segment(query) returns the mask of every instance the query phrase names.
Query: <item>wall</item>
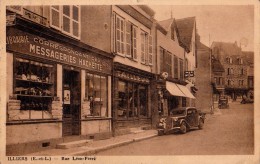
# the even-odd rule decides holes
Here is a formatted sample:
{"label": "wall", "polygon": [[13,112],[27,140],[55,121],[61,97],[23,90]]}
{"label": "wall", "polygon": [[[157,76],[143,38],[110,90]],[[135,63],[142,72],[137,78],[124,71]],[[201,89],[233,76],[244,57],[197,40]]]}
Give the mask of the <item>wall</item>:
{"label": "wall", "polygon": [[105,5],[92,5],[86,6],[88,5],[84,6],[81,6],[81,42],[88,44],[94,47],[102,50],[107,52],[111,52],[111,28],[112,30],[111,22],[112,18],[111,13],[111,6]]}
{"label": "wall", "polygon": [[[7,138],[6,139],[6,143],[7,145],[12,144],[16,144],[30,142],[45,140],[57,138],[61,138],[62,136],[62,124],[60,123],[38,123],[36,124],[25,124],[11,125],[7,125],[6,128],[6,134]],[[13,137],[8,137],[8,136],[12,136]]]}
{"label": "wall", "polygon": [[210,77],[211,77],[210,72],[210,54],[208,51],[198,50],[197,57],[198,67],[197,65],[196,72],[196,87],[198,90],[196,94],[196,100],[195,98],[196,106],[197,108],[203,111],[209,111],[212,105],[212,98],[213,90]]}
{"label": "wall", "polygon": [[[166,36],[158,30],[157,31],[157,49],[157,64],[158,72],[156,73],[160,73],[160,47],[161,47],[168,51],[172,53],[172,66],[174,66],[173,61],[173,59],[174,55],[178,57],[179,58],[184,59],[184,50],[183,49],[181,46],[179,46],[177,38],[176,38],[174,42],[169,36]],[[172,68],[172,76],[174,75],[174,71]],[[178,67],[178,71],[180,70]],[[183,59],[183,64],[184,62],[184,60]],[[179,72],[178,74],[180,75]]]}
{"label": "wall", "polygon": [[88,121],[82,121],[81,124],[81,135],[87,135],[101,133],[111,132],[111,125],[110,120],[90,120]]}

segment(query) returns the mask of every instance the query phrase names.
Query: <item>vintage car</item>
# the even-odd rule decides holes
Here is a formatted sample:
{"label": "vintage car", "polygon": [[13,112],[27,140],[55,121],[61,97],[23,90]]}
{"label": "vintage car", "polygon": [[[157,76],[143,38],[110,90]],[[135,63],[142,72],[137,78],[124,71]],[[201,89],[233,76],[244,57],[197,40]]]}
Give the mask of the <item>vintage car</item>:
{"label": "vintage car", "polygon": [[183,107],[181,108],[173,109],[169,116],[165,118],[161,118],[158,125],[158,135],[160,135],[167,134],[167,133],[179,131],[184,134],[185,133],[189,130],[192,129],[202,129],[204,124],[205,118],[206,113],[201,112],[194,107]]}

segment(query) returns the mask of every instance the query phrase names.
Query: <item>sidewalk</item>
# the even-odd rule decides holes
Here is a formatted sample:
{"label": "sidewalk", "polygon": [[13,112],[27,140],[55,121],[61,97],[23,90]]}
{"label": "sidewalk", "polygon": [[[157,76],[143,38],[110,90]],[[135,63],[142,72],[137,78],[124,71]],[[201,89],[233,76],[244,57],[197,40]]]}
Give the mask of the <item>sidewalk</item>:
{"label": "sidewalk", "polygon": [[145,131],[138,133],[135,134],[133,133],[120,136],[113,137],[105,140],[99,140],[88,143],[87,144],[86,146],[72,148],[66,149],[51,149],[39,152],[28,154],[26,155],[31,156],[67,156],[86,155],[90,155],[94,154],[103,150],[110,149],[114,147],[125,145],[130,143],[139,141],[143,140],[157,136],[157,130],[145,130]]}

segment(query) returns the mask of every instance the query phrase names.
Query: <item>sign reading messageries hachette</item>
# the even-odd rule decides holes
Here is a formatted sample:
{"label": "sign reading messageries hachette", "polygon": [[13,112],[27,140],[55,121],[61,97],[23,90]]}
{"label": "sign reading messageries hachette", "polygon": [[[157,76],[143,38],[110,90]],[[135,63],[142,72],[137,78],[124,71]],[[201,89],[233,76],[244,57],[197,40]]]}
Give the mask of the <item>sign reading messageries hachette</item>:
{"label": "sign reading messageries hachette", "polygon": [[111,73],[112,69],[112,60],[98,56],[91,52],[81,50],[81,49],[76,47],[70,46],[53,41],[46,38],[40,37],[36,35],[25,32],[15,28],[9,27],[11,28],[7,28],[6,45],[7,50],[17,52],[22,54],[35,56],[46,59],[53,60],[58,62],[67,64],[87,69],[104,73]]}

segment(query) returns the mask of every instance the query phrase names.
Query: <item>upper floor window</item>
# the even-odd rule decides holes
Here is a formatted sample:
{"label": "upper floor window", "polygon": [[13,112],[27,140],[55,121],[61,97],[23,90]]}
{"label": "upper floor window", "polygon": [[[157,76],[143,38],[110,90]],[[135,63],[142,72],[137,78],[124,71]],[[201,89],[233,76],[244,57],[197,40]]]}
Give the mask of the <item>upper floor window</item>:
{"label": "upper floor window", "polygon": [[172,76],[172,61],[171,63],[172,58],[172,54],[164,49],[160,47],[160,60],[161,72],[166,72],[170,75],[168,76]]}
{"label": "upper floor window", "polygon": [[233,63],[232,58],[228,57],[227,60],[228,63],[231,64]]}
{"label": "upper floor window", "polygon": [[179,76],[178,69],[178,57],[174,56],[174,78],[177,78],[177,80]]}
{"label": "upper floor window", "polygon": [[184,77],[183,63],[183,60],[181,59],[179,60],[180,66],[180,79],[183,79]]}
{"label": "upper floor window", "polygon": [[126,22],[126,56],[134,59],[135,61],[137,58],[137,27],[130,23],[131,22]]}
{"label": "upper floor window", "polygon": [[238,62],[239,64],[243,64],[243,59],[239,58],[238,57]]}
{"label": "upper floor window", "polygon": [[141,31],[141,63],[146,64],[152,65],[152,39],[151,35],[148,35],[148,33],[143,31]]}
{"label": "upper floor window", "polygon": [[240,71],[240,74],[243,75],[244,74],[244,70],[243,67]]}
{"label": "upper floor window", "polygon": [[233,75],[234,73],[234,72],[233,68],[228,68],[227,71],[228,76],[229,75]]}
{"label": "upper floor window", "polygon": [[61,32],[78,39],[80,39],[80,25],[81,27],[80,18],[80,8],[81,7],[72,5],[72,6],[65,5],[63,6],[51,6],[50,9],[50,26],[56,29],[61,31]]}
{"label": "upper floor window", "polygon": [[117,53],[123,54],[124,52],[124,30],[125,32],[124,26],[125,28],[124,22],[125,22],[123,18],[117,15],[116,18],[116,27],[115,25],[116,30],[115,35],[116,33],[116,39],[115,37],[116,43],[116,52],[119,52]]}
{"label": "upper floor window", "polygon": [[[117,54],[131,58],[136,61],[138,58],[137,54],[140,54],[141,63],[148,65],[152,65],[153,56],[152,55],[153,52],[152,37],[148,32],[142,30],[138,30],[138,26],[135,25],[129,21],[118,15],[114,13],[113,12],[114,24],[114,36],[115,40],[114,45],[115,43],[114,49]],[[138,43],[140,46],[140,51],[137,47]],[[140,40],[137,39],[138,36],[140,36]],[[137,51],[139,50],[140,52]]]}

